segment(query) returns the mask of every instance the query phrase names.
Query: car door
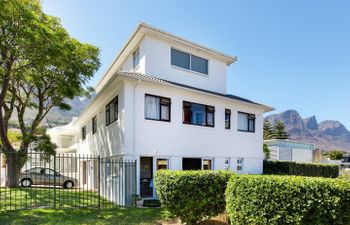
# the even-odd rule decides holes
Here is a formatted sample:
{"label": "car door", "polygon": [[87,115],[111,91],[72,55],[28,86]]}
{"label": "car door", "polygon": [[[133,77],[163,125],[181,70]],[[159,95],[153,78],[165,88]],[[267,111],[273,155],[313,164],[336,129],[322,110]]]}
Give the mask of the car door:
{"label": "car door", "polygon": [[34,185],[38,185],[42,184],[42,182],[44,179],[44,169],[42,168],[36,167],[38,168],[35,168],[29,169],[27,173],[26,172],[26,177],[31,179]]}
{"label": "car door", "polygon": [[[55,171],[51,169],[46,168],[45,171],[45,185],[55,185]],[[59,181],[57,176],[56,179],[56,183],[60,182]]]}

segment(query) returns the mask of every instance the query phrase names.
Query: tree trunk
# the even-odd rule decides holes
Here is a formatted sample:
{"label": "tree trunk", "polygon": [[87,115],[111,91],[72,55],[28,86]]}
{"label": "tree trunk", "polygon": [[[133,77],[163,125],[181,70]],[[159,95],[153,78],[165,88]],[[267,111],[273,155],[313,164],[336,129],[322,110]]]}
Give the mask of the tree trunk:
{"label": "tree trunk", "polygon": [[19,160],[19,154],[16,152],[12,152],[14,153],[8,153],[4,154],[6,155],[7,175],[6,180],[6,186],[11,188],[18,187],[19,185],[19,178],[21,169],[23,165],[19,162],[22,160]]}

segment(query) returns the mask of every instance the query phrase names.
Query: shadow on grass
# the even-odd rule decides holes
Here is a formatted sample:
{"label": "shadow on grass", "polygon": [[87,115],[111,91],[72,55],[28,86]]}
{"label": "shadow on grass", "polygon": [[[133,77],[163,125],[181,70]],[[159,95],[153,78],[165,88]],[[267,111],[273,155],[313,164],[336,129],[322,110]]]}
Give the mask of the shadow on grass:
{"label": "shadow on grass", "polygon": [[4,212],[0,213],[0,224],[15,224],[13,225],[22,224],[36,224],[40,225],[49,224],[86,224],[109,225],[116,224],[121,225],[152,224],[156,224],[156,222],[164,219],[167,215],[162,209],[156,208],[130,208],[117,207],[109,209],[94,210],[88,209],[39,209],[16,211]]}

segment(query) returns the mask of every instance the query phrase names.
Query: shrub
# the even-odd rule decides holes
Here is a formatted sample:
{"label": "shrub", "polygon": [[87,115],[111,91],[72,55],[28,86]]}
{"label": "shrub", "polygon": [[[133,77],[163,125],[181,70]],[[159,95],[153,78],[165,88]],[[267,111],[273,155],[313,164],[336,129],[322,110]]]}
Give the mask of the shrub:
{"label": "shrub", "polygon": [[264,161],[263,172],[264,174],[268,174],[291,175],[309,176],[316,177],[325,177],[334,178],[339,176],[339,165],[323,164],[305,163],[301,163],[282,161]]}
{"label": "shrub", "polygon": [[180,218],[184,222],[188,224],[195,224],[200,221],[224,212],[225,208],[225,192],[228,180],[233,173],[228,171],[177,171],[161,170],[156,173],[155,183],[158,196],[162,206],[172,214]]}
{"label": "shrub", "polygon": [[298,177],[294,176],[252,175],[241,175],[232,177],[228,184],[226,192],[227,211],[231,220],[232,224],[243,225],[243,224],[262,225],[292,224],[307,225],[315,224],[322,225],[326,225],[349,224],[350,218],[350,182],[339,179]]}

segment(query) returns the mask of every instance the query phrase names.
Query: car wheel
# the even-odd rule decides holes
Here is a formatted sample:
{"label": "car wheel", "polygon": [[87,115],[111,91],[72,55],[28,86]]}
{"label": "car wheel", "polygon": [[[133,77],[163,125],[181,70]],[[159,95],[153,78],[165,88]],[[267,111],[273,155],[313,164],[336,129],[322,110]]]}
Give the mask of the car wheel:
{"label": "car wheel", "polygon": [[71,181],[66,181],[63,186],[64,188],[69,189],[73,188],[74,187],[74,183]]}
{"label": "car wheel", "polygon": [[22,179],[21,182],[21,186],[24,187],[31,187],[32,183],[32,181],[30,179],[26,178],[24,179]]}

